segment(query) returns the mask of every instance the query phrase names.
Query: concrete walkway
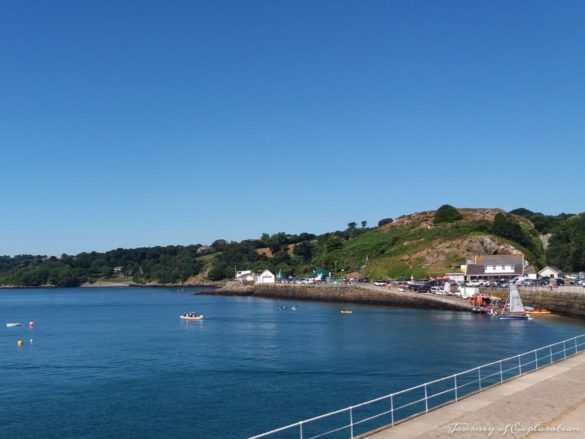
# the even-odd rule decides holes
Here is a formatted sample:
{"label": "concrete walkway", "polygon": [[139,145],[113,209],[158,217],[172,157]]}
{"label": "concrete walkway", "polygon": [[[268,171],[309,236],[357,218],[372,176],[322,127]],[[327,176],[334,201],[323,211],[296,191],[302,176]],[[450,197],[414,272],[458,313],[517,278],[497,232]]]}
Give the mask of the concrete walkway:
{"label": "concrete walkway", "polygon": [[509,437],[513,438],[548,439],[570,439],[585,438],[585,352],[569,359],[515,379],[429,413],[410,420],[391,428],[369,435],[370,439],[453,438],[464,439]]}

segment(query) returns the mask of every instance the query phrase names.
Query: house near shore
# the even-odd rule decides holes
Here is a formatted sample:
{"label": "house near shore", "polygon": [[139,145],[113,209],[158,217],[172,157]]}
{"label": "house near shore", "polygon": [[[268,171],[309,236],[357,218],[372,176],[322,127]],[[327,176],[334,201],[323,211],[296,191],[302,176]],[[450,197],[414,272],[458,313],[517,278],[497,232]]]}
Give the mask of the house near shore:
{"label": "house near shore", "polygon": [[236,281],[245,282],[253,282],[255,281],[255,277],[254,273],[250,270],[244,270],[240,271],[237,271],[236,274],[236,278],[235,276]]}
{"label": "house near shore", "polygon": [[266,269],[261,272],[257,273],[255,277],[255,283],[258,284],[275,284],[276,280],[276,278],[274,274],[268,270]]}
{"label": "house near shore", "polygon": [[478,280],[507,279],[512,279],[518,277],[523,276],[525,271],[525,259],[523,254],[509,254],[505,255],[489,255],[475,256],[474,262],[465,266],[465,281]]}
{"label": "house near shore", "polygon": [[555,267],[547,266],[538,272],[538,277],[542,278],[547,277],[551,279],[556,278],[562,278],[563,276],[563,272]]}

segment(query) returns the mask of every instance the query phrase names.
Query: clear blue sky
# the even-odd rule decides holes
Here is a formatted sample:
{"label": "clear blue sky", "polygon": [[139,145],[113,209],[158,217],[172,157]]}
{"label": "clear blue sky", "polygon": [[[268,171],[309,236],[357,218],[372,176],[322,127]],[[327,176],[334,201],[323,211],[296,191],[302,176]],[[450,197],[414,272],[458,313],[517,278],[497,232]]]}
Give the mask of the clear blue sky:
{"label": "clear blue sky", "polygon": [[366,220],[373,226],[381,218],[436,208],[445,202],[460,207],[526,208],[551,214],[582,211],[585,198],[585,1],[326,1],[322,0],[258,1],[34,1],[0,0],[0,254],[54,254],[172,244],[209,243],[216,239],[241,240],[279,231],[320,233],[344,228],[348,222]]}

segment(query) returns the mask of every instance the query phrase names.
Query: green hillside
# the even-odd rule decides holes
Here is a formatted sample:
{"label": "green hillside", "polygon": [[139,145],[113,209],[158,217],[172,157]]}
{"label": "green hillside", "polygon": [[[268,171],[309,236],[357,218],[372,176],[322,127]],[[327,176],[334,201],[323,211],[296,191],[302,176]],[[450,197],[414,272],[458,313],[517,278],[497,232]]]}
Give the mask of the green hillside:
{"label": "green hillside", "polygon": [[[539,269],[548,263],[567,271],[585,271],[585,214],[548,216],[525,209],[517,209],[509,213],[499,209],[458,209],[445,205],[435,211],[419,212],[394,219],[386,218],[380,221],[377,227],[366,227],[365,220],[360,228],[356,222],[350,222],[344,230],[318,235],[307,233],[293,235],[282,232],[273,235],[263,234],[260,238],[236,242],[216,241],[210,246],[195,245],[113,250],[105,253],[91,252],[72,256],[50,257],[26,255],[0,257],[0,285],[29,286],[70,286],[103,281],[132,281],[138,283],[152,283],[171,284],[216,281],[233,278],[235,270],[259,270],[267,268],[275,272],[281,270],[284,276],[304,277],[310,275],[315,268],[323,268],[339,277],[356,270],[373,279],[392,278],[399,279],[434,276],[457,270],[460,265],[477,254],[503,254],[521,251],[533,267]],[[551,243],[545,252],[543,241]]]}

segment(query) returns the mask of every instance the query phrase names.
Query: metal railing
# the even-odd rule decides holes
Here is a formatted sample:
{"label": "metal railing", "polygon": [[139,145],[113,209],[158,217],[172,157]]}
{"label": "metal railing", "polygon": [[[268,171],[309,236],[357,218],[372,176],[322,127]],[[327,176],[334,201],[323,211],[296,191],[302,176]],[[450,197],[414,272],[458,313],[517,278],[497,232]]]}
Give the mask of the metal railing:
{"label": "metal railing", "polygon": [[351,438],[383,426],[387,427],[445,405],[500,384],[512,379],[575,355],[585,349],[585,334],[487,364],[368,401],[298,422],[254,436],[248,439],[256,439],[269,437],[311,439],[324,437],[335,438]]}

